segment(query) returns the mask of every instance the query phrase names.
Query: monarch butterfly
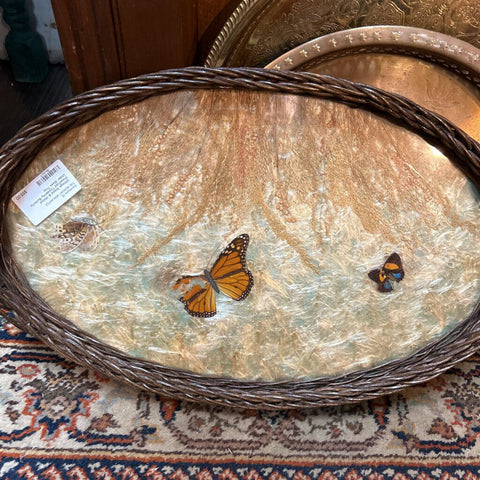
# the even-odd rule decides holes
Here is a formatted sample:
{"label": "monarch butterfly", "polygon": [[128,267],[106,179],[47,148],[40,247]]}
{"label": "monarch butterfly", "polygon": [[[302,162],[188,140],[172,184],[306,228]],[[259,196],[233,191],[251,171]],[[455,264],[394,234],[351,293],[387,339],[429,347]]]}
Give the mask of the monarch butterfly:
{"label": "monarch butterfly", "polygon": [[83,250],[94,250],[98,244],[100,231],[98,224],[92,217],[72,217],[70,221],[61,226],[56,226],[56,233],[51,237],[59,242],[61,251],[64,253],[68,253],[79,247]]}
{"label": "monarch butterfly", "polygon": [[229,243],[221,253],[211,269],[212,270],[204,270],[203,274],[184,276],[178,279],[173,287],[175,290],[179,289],[183,295],[178,299],[185,305],[185,310],[194,317],[213,317],[216,313],[216,307],[215,294],[220,292],[237,301],[244,300],[250,292],[254,283],[253,275],[246,267],[246,251],[249,244],[249,234],[241,234]]}
{"label": "monarch butterfly", "polygon": [[377,269],[371,270],[368,274],[369,278],[378,284],[378,290],[381,292],[389,292],[393,290],[393,285],[392,281],[400,282],[404,277],[404,272],[399,254],[393,252],[387,259],[381,269]]}

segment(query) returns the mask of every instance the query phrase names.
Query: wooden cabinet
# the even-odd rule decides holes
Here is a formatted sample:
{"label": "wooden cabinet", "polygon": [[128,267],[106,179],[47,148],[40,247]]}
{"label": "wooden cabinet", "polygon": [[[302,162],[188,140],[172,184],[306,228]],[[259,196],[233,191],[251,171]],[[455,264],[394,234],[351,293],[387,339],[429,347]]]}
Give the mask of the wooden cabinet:
{"label": "wooden cabinet", "polygon": [[201,63],[210,45],[227,17],[240,2],[239,0],[52,0],[55,16],[73,92],[77,93],[124,78],[164,69],[181,67]]}

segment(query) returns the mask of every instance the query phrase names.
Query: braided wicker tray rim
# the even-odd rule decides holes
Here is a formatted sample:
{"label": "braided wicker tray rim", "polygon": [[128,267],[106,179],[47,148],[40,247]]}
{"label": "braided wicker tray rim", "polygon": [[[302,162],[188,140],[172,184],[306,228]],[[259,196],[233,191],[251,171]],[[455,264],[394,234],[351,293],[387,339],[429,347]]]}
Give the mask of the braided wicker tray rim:
{"label": "braided wicker tray rim", "polygon": [[479,189],[480,183],[480,145],[444,118],[425,109],[405,98],[376,88],[330,77],[308,73],[273,71],[249,68],[211,68],[193,67],[149,74],[95,89],[68,100],[24,127],[0,151],[0,196],[1,202],[0,243],[0,307],[15,311],[12,322],[48,345],[62,356],[130,386],[181,399],[242,408],[270,409],[305,408],[356,402],[395,392],[408,386],[420,383],[439,375],[455,364],[469,357],[480,347],[480,306],[446,335],[405,358],[397,359],[372,368],[354,371],[343,375],[306,380],[266,381],[251,381],[202,375],[165,366],[130,356],[104,343],[53,311],[30,287],[13,257],[6,217],[9,203],[18,179],[40,151],[69,129],[83,124],[108,111],[141,101],[151,96],[184,89],[243,89],[310,96],[340,102],[355,108],[363,108],[384,116],[419,134],[442,150]]}

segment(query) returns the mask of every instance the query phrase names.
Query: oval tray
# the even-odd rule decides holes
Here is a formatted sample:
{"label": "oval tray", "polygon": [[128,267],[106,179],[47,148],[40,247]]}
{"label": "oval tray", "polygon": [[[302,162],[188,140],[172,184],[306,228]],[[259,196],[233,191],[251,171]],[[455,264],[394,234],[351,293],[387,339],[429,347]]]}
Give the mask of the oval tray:
{"label": "oval tray", "polygon": [[[189,92],[208,89],[219,96],[230,92],[260,92],[277,102],[283,94],[291,112],[297,98],[312,98],[312,102],[331,102],[345,105],[344,109],[354,112],[359,108],[373,112],[372,121],[382,121],[380,115],[416,132],[438,148],[478,187],[480,183],[480,146],[448,121],[404,98],[369,87],[342,80],[305,73],[285,72],[251,69],[210,69],[192,68],[155,74],[124,81],[88,92],[64,103],[25,127],[0,150],[1,165],[0,188],[2,203],[1,232],[1,308],[14,311],[12,322],[41,340],[65,357],[129,385],[177,398],[238,407],[270,409],[299,408],[354,402],[389,393],[434,377],[475,352],[479,345],[480,309],[477,305],[464,321],[457,324],[443,337],[430,342],[407,357],[393,360],[368,369],[357,368],[347,373],[314,378],[271,381],[249,380],[196,373],[142,359],[126,353],[101,340],[55,312],[30,285],[14,257],[15,246],[12,242],[12,224],[7,222],[10,201],[22,176],[51,145],[54,154],[61,154],[62,142],[74,128],[86,125],[87,130],[79,130],[74,145],[89,141],[88,135],[95,136],[95,129],[88,130],[89,123],[105,114],[132,105],[134,114],[141,108],[140,102],[174,92],[184,92],[188,97],[197,98]],[[252,253],[247,255],[247,264],[258,281],[255,287],[260,293],[266,277],[261,276],[259,248],[252,243]],[[241,137],[244,158],[249,158],[249,137]],[[260,106],[252,99],[247,103],[249,111],[254,113]],[[381,295],[371,286],[368,295]],[[436,159],[440,152],[429,147]],[[227,101],[222,108],[227,110],[232,107]],[[148,122],[148,133],[156,126]],[[101,138],[96,146],[102,151]],[[232,163],[241,169],[242,162]],[[120,329],[121,325],[112,324],[112,328]],[[222,308],[227,308],[228,303],[222,301]],[[259,311],[252,318],[258,321]],[[320,103],[328,110],[330,104]],[[234,175],[241,182],[242,177]]]}
{"label": "oval tray", "polygon": [[351,28],[379,25],[391,25],[415,27],[446,34],[469,43],[476,47],[480,47],[480,35],[478,27],[479,10],[478,3],[467,0],[439,2],[432,0],[418,2],[413,0],[377,2],[370,2],[363,0],[355,2],[347,1],[332,2],[327,0],[242,0],[236,9],[228,19],[212,45],[204,65],[211,67],[265,66],[279,56],[300,44],[317,37]]}

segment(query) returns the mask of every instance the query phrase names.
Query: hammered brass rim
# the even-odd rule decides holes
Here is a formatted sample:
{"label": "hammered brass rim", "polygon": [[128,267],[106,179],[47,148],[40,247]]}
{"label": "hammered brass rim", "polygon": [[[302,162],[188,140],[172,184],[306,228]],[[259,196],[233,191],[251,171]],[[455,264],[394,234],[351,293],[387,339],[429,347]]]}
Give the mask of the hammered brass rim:
{"label": "hammered brass rim", "polygon": [[[204,64],[208,67],[257,67],[264,66],[296,46],[324,35],[359,27],[392,25],[431,30],[469,43],[475,47],[480,47],[480,34],[477,25],[478,21],[475,2],[467,0],[454,1],[450,0],[441,5],[437,1],[417,2],[407,0],[400,6],[393,2],[334,2],[323,0],[294,0],[284,1],[285,11],[280,15],[278,10],[280,2],[269,0],[242,0],[227,20],[212,44]],[[278,25],[279,31],[272,34],[278,38],[262,42],[263,38],[270,32],[272,25]],[[246,46],[256,49],[255,59],[249,58],[242,49]],[[265,18],[273,12],[278,13],[274,23],[267,25]]]}
{"label": "hammered brass rim", "polygon": [[253,20],[257,12],[255,7],[262,4],[262,0],[242,0],[240,3],[227,20],[214,41],[205,61],[205,67],[222,67],[227,59],[224,53],[225,47],[230,41],[234,42],[238,35],[235,35],[238,25],[251,19]]}
{"label": "hammered brass rim", "polygon": [[480,85],[480,50],[467,43],[447,35],[422,29],[410,27],[384,26],[371,26],[346,30],[319,37],[302,44],[287,52],[265,66],[269,69],[282,70],[308,69],[308,65],[321,63],[330,59],[352,54],[375,52],[410,55],[444,65],[462,76],[467,78],[478,86]]}

